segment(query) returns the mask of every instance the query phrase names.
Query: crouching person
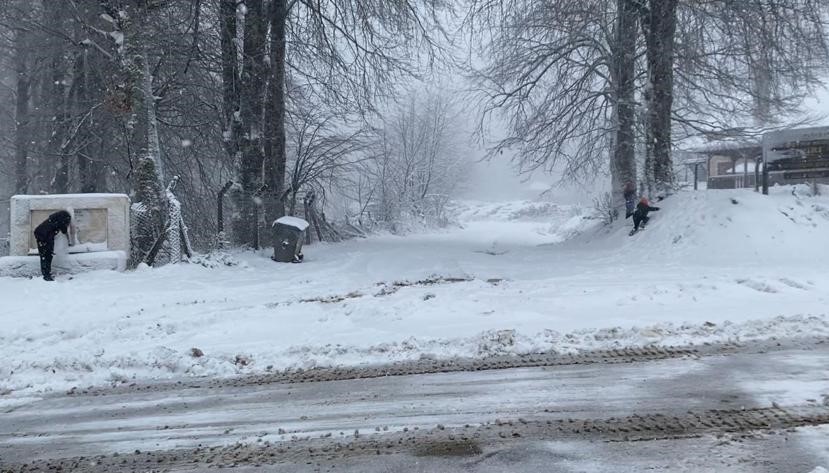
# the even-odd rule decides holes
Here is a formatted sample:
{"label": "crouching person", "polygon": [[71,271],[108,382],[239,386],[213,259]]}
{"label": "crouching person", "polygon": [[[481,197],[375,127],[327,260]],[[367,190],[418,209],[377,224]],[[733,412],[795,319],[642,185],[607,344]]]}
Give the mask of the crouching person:
{"label": "crouching person", "polygon": [[[69,231],[71,220],[71,216],[69,212],[62,210],[50,215],[47,220],[38,225],[34,231],[39,253],[41,270],[44,280],[49,281],[54,280],[51,274],[51,266],[54,253],[54,249],[55,237],[59,232],[69,236]],[[69,237],[69,245],[72,246],[72,241]]]}
{"label": "crouching person", "polygon": [[659,207],[650,206],[648,199],[644,197],[642,197],[637,205],[633,215],[634,228],[632,234],[645,227],[649,220],[648,213],[652,211],[656,211],[660,210]]}

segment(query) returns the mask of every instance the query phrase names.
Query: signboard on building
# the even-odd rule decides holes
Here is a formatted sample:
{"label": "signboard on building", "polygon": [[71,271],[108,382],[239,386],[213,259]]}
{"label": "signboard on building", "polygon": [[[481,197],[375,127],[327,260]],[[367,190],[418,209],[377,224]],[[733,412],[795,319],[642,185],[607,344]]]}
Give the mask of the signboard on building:
{"label": "signboard on building", "polygon": [[[106,208],[97,208],[95,209],[76,209],[72,211],[72,223],[71,234],[75,245],[69,249],[70,253],[101,251],[107,251],[108,213]],[[61,209],[40,209],[31,211],[29,253],[37,254],[37,245],[33,233],[35,228],[53,213]]]}

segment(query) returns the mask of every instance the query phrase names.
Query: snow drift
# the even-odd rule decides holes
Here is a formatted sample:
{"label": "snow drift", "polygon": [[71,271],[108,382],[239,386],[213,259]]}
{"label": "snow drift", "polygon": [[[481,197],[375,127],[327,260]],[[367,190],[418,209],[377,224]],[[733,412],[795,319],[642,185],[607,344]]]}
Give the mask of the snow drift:
{"label": "snow drift", "polygon": [[670,261],[675,260],[692,261],[698,264],[746,264],[769,265],[792,262],[808,263],[829,260],[829,196],[811,196],[807,186],[773,187],[768,196],[746,189],[681,192],[661,202],[651,202],[662,210],[650,213],[651,221],[645,230],[628,238],[628,233],[632,226],[632,219],[617,221],[611,226],[598,228],[570,241],[570,248],[582,247],[594,251],[635,252],[640,260],[658,258]]}

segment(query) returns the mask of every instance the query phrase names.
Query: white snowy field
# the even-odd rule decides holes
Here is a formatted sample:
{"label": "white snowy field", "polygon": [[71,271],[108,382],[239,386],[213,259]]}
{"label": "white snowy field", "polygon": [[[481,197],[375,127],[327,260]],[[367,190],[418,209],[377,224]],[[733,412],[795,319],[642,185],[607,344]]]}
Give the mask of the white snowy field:
{"label": "white snowy field", "polygon": [[[240,265],[208,268],[193,263],[124,273],[91,272],[50,284],[40,280],[0,278],[0,405],[44,392],[103,384],[198,376],[225,376],[328,365],[355,365],[427,357],[475,356],[555,350],[560,352],[643,345],[669,345],[798,336],[829,336],[829,196],[808,197],[783,188],[766,197],[747,190],[684,192],[660,203],[647,230],[628,238],[629,219],[606,227],[584,217],[590,210],[535,202],[488,203],[460,202],[454,207],[463,228],[402,237],[385,235],[342,243],[306,246],[304,264],[274,264],[265,253],[234,254]],[[191,357],[191,348],[202,350],[203,357]]]}

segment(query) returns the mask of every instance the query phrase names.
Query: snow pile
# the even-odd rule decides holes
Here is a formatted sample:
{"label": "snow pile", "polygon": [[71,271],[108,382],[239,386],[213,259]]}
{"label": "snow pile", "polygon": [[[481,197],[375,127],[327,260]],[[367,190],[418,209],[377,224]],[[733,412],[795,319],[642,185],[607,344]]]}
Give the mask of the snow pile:
{"label": "snow pile", "polygon": [[547,352],[563,354],[573,354],[588,351],[654,346],[678,346],[711,343],[741,343],[768,339],[770,334],[778,338],[816,337],[829,336],[829,321],[825,317],[803,316],[793,316],[762,320],[753,320],[736,324],[727,321],[720,325],[708,322],[699,325],[667,323],[638,327],[591,328],[562,333],[549,329],[536,333],[522,333],[511,329],[485,331],[470,337],[425,339],[410,337],[398,342],[384,343],[363,348],[347,347],[341,345],[305,346],[294,346],[284,352],[280,359],[296,358],[297,362],[281,367],[288,369],[300,368],[305,369],[318,366],[336,366],[341,358],[352,358],[359,363],[379,363],[423,358],[442,359],[454,357],[487,357],[503,355],[518,355]]}
{"label": "snow pile", "polygon": [[450,211],[458,221],[464,222],[485,220],[492,221],[559,221],[581,213],[581,208],[574,206],[542,201],[531,201],[485,202],[466,200],[453,202]]}
{"label": "snow pile", "polygon": [[[41,390],[65,390],[93,385],[117,385],[143,379],[170,379],[193,376],[230,377],[248,374],[349,365],[354,366],[422,359],[446,359],[456,357],[482,357],[550,352],[566,354],[594,350],[654,346],[679,346],[691,343],[745,342],[772,337],[829,336],[829,323],[825,317],[795,316],[735,323],[678,324],[669,322],[650,326],[634,327],[591,328],[564,333],[549,329],[533,334],[509,329],[484,331],[469,337],[445,338],[407,337],[401,340],[365,346],[342,344],[269,346],[263,338],[248,344],[236,339],[235,346],[217,339],[209,341],[197,336],[195,346],[190,348],[178,334],[182,325],[170,322],[147,326],[145,331],[129,329],[129,336],[144,339],[145,347],[139,350],[133,341],[125,351],[107,340],[113,330],[88,328],[92,333],[83,335],[80,330],[51,332],[47,339],[55,346],[36,359],[18,360],[3,366],[3,372],[12,374],[0,382],[0,393],[28,395]],[[155,334],[160,339],[178,339],[172,346],[147,344]],[[0,337],[3,342],[14,348],[24,344],[18,337]],[[85,339],[89,343],[83,350],[65,349]]]}
{"label": "snow pile", "polygon": [[532,244],[557,243],[574,237],[598,224],[597,220],[593,218],[593,210],[589,208],[543,201],[532,201],[486,202],[465,200],[453,202],[449,211],[452,220],[459,223],[470,239],[492,240],[494,247],[504,244],[517,244],[521,245]]}
{"label": "snow pile", "polygon": [[773,187],[768,196],[745,189],[732,190],[684,191],[661,202],[652,202],[662,210],[650,214],[651,220],[646,230],[631,237],[626,237],[632,226],[631,219],[617,221],[609,227],[599,228],[572,242],[571,248],[585,247],[591,250],[615,250],[623,253],[636,252],[640,259],[664,258],[675,259],[691,256],[699,263],[767,265],[780,262],[793,262],[812,263],[829,260],[829,247],[826,243],[826,236],[829,232],[829,194],[814,196],[808,195],[806,186],[791,187]]}
{"label": "snow pile", "polygon": [[829,198],[806,196],[789,188],[765,197],[749,191],[683,192],[664,201],[646,231],[628,238],[629,219],[605,227],[583,217],[590,212],[575,208],[568,211],[532,204],[525,212],[518,203],[466,211],[461,228],[407,236],[380,235],[336,244],[316,244],[307,248],[304,265],[275,265],[267,252],[222,253],[192,258],[192,263],[121,273],[97,271],[52,284],[37,280],[0,278],[0,394],[0,403],[41,391],[184,376],[225,376],[318,366],[353,365],[428,358],[473,357],[554,350],[560,352],[656,345],[675,345],[828,335],[829,276],[826,272]]}
{"label": "snow pile", "polygon": [[206,254],[196,254],[187,260],[188,263],[200,265],[206,268],[214,268],[222,266],[236,266],[240,264],[238,259],[228,252],[221,250],[216,250]]}

